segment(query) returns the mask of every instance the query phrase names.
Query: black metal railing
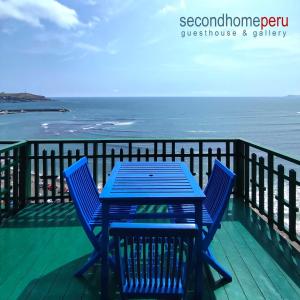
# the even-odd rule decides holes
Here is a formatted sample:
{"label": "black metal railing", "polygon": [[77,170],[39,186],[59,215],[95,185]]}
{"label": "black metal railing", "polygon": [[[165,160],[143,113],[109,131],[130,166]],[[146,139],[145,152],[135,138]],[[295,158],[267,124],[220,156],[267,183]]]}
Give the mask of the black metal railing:
{"label": "black metal railing", "polygon": [[299,211],[300,203],[300,160],[283,154],[256,144],[242,140],[237,141],[237,153],[239,164],[237,176],[240,196],[244,199],[244,201],[257,211],[261,215],[266,217],[268,223],[275,226],[281,231],[285,232],[291,240],[299,243],[300,233],[300,215]]}
{"label": "black metal railing", "polygon": [[28,147],[28,143],[26,142],[10,143],[0,142],[1,146],[0,151],[0,200],[1,198],[0,207],[0,222],[3,218],[8,216],[22,208],[26,205],[29,194],[28,193],[28,188],[29,184],[28,179],[29,177],[26,171],[28,168],[28,155],[27,151]]}
{"label": "black metal railing", "polygon": [[69,140],[61,141],[55,140],[29,141],[31,154],[29,157],[32,176],[32,183],[30,201],[39,202],[62,202],[69,201],[69,196],[65,182],[61,174],[64,169],[83,156],[87,155],[94,179],[101,190],[115,163],[119,161],[185,161],[189,166],[192,173],[196,176],[200,186],[204,185],[211,172],[214,158],[218,158],[226,163],[228,167],[233,167],[234,161],[234,140],[181,140],[176,140]]}
{"label": "black metal railing", "polygon": [[[62,174],[64,169],[83,156],[87,156],[94,179],[101,190],[114,165],[118,161],[183,161],[187,163],[192,173],[197,179],[200,186],[204,187],[211,173],[214,159],[218,159],[234,170],[237,175],[237,179],[234,191],[235,198],[240,199],[250,206],[270,224],[288,235],[289,239],[299,244],[300,226],[299,222],[300,190],[299,176],[300,172],[300,161],[272,150],[241,139],[144,139],[80,140],[34,140],[11,145],[1,150],[1,160],[3,167],[1,167],[1,209],[2,215],[7,215],[11,211],[16,211],[28,203],[66,202],[70,201],[67,187]],[[18,178],[8,171],[10,167],[14,168],[12,173],[19,171]],[[18,167],[8,166],[14,162]],[[18,182],[12,186],[11,182]],[[17,195],[17,190],[15,186],[19,186]]]}

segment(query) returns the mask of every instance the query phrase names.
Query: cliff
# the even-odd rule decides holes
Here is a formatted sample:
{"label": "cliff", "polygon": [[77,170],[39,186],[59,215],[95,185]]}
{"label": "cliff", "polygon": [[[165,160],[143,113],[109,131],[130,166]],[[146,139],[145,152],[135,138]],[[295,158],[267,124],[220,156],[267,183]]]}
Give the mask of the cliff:
{"label": "cliff", "polygon": [[43,101],[47,101],[51,100],[51,99],[44,97],[46,96],[37,95],[29,93],[2,93],[4,92],[0,93],[0,102],[26,102]]}

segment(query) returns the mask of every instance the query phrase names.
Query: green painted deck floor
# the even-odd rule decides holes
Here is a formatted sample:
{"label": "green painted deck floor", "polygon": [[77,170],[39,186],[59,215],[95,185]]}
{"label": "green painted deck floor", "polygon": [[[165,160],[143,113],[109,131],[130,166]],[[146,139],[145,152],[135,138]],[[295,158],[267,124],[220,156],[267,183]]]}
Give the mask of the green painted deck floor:
{"label": "green painted deck floor", "polygon": [[[88,254],[92,249],[82,229],[78,224],[72,204],[56,204],[46,205],[40,204],[29,206],[5,223],[0,229],[0,299],[102,299],[99,290],[99,274],[100,264],[93,267],[84,278],[80,279],[73,277],[73,273],[86,259]],[[244,207],[240,200],[232,200],[222,224],[222,228],[216,235],[213,245],[214,253],[219,260],[233,275],[233,281],[225,285],[220,281],[218,276],[214,271],[206,270],[204,299],[300,299],[300,264],[299,253],[292,248],[250,210]],[[115,276],[111,275],[111,284],[110,293],[115,295],[114,299],[118,299]]]}

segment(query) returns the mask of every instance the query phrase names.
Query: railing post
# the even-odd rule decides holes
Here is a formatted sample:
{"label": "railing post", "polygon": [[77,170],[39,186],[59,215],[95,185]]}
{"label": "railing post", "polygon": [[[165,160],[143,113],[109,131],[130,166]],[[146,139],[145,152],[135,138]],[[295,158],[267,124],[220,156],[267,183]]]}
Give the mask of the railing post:
{"label": "railing post", "polygon": [[291,240],[296,240],[297,236],[296,229],[296,214],[297,210],[296,203],[296,171],[292,169],[289,172],[289,236]]}
{"label": "railing post", "polygon": [[252,153],[251,158],[251,206],[253,207],[257,207],[257,203],[256,199],[257,197],[256,193],[257,183],[257,155],[254,153]]}
{"label": "railing post", "polygon": [[284,183],[284,166],[280,164],[278,166],[278,179],[277,186],[278,192],[277,196],[278,204],[277,210],[278,218],[278,226],[279,230],[283,230],[284,228],[284,192],[285,188]]}
{"label": "railing post", "polygon": [[[102,188],[103,188],[106,182],[106,158],[107,160],[106,153],[106,142],[103,142],[102,145]],[[120,152],[122,150],[121,148]]]}
{"label": "railing post", "polygon": [[199,141],[199,184],[202,189],[203,186],[203,142]]}
{"label": "railing post", "polygon": [[4,154],[4,156],[5,166],[9,166],[7,167],[5,168],[4,175],[4,181],[5,197],[4,202],[5,200],[5,208],[7,215],[9,215],[10,205],[10,198],[11,200],[10,193],[11,180],[10,175],[10,169],[9,165],[10,165],[11,162],[9,157],[10,155],[10,151],[6,151]]}
{"label": "railing post", "polygon": [[64,143],[59,143],[59,171],[60,181],[59,183],[60,187],[59,187],[61,199],[61,203],[63,203],[65,201],[64,196],[64,192],[63,194],[65,184],[64,181],[63,170],[64,172]]}
{"label": "railing post", "polygon": [[245,170],[244,175],[245,173],[244,189],[245,193],[244,198],[245,196],[245,201],[248,205],[249,203],[249,198],[250,200],[249,192],[249,188],[250,172],[250,168],[249,151],[249,145],[245,143],[245,148],[244,146],[245,152],[245,156],[244,160],[245,166]]}
{"label": "railing post", "polygon": [[268,223],[271,224],[273,223],[274,219],[274,157],[272,153],[268,152]]}
{"label": "railing post", "polygon": [[259,157],[259,211],[261,214],[265,214],[265,199],[264,195],[265,185],[264,159],[263,157]]}
{"label": "railing post", "polygon": [[234,192],[236,197],[240,198],[244,198],[244,192],[245,172],[245,143],[241,140],[236,140],[234,144],[234,171],[236,175],[236,181],[235,188]]}
{"label": "railing post", "polygon": [[31,148],[30,143],[26,142],[25,144],[20,147],[20,172],[19,193],[19,208],[23,208],[26,205],[31,192],[31,162],[29,158],[29,157],[31,153]]}

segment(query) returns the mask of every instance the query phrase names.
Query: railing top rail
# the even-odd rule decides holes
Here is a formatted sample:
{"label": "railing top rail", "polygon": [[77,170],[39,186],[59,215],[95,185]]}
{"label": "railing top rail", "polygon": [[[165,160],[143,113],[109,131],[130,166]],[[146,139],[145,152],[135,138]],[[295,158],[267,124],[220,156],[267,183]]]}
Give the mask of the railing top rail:
{"label": "railing top rail", "polygon": [[241,140],[241,141],[246,143],[250,146],[257,149],[262,151],[267,152],[278,157],[279,158],[284,159],[292,163],[294,163],[298,165],[300,165],[300,159],[297,158],[291,155],[287,154],[283,154],[274,150],[270,148],[268,148],[250,141],[243,139],[238,139]]}
{"label": "railing top rail", "polygon": [[13,144],[9,144],[9,146],[5,147],[0,149],[0,153],[3,153],[17,148],[26,144],[27,144],[27,141],[21,141]]}
{"label": "railing top rail", "polygon": [[146,142],[144,143],[151,142],[192,142],[190,143],[197,142],[233,142],[237,140],[238,139],[228,139],[224,138],[224,139],[219,138],[209,139],[185,138],[120,138],[111,138],[109,139],[103,138],[99,139],[40,139],[28,140],[28,142],[33,143],[61,143],[59,142],[68,143],[85,142],[89,143],[98,142],[112,143],[121,142]]}
{"label": "railing top rail", "polygon": [[0,144],[15,144],[16,143],[20,141],[18,140],[0,140]]}
{"label": "railing top rail", "polygon": [[75,143],[93,143],[97,142],[104,143],[125,143],[130,142],[135,143],[139,142],[143,143],[166,142],[172,143],[171,142],[183,143],[190,142],[188,143],[203,142],[235,142],[239,140],[258,150],[260,150],[274,155],[279,158],[284,159],[295,164],[300,165],[300,159],[288,154],[283,154],[277,151],[272,149],[242,138],[237,139],[227,138],[215,138],[211,139],[191,138],[177,138],[116,138],[112,138],[108,139],[104,138],[100,139],[31,139],[27,141],[0,141],[0,144],[7,144],[10,146],[0,149],[0,153],[6,151],[11,150],[22,145],[27,142],[32,143],[41,143],[45,144],[58,143],[64,143],[68,144]]}

